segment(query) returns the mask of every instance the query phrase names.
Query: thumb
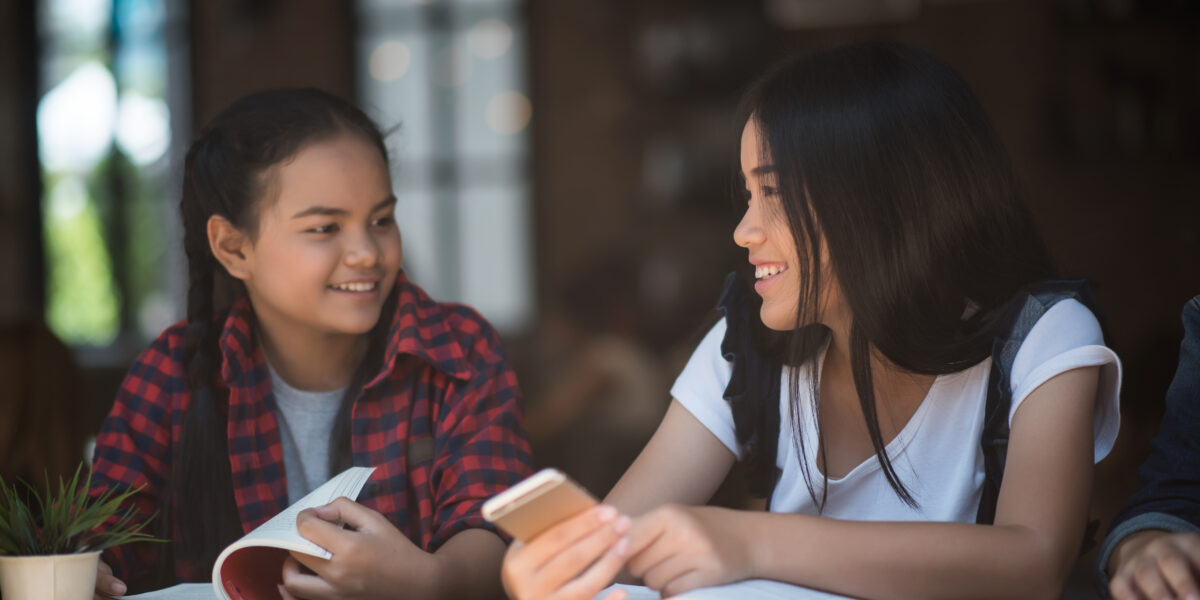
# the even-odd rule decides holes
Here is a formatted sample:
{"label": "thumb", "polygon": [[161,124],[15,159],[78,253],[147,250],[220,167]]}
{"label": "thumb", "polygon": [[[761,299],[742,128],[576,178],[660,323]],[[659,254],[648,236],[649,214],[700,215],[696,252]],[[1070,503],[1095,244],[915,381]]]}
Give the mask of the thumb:
{"label": "thumb", "polygon": [[344,497],[339,497],[330,503],[313,509],[315,514],[323,520],[340,525],[346,525],[357,531],[370,531],[377,528],[378,522],[384,518],[378,512]]}

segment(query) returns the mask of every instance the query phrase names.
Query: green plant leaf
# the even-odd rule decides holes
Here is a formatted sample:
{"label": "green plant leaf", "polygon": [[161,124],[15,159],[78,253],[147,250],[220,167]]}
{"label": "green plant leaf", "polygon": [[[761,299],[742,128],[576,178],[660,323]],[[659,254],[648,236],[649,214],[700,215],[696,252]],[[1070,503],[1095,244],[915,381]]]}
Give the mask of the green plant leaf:
{"label": "green plant leaf", "polygon": [[[124,505],[144,488],[120,489],[111,488],[101,491],[94,498],[90,495],[93,470],[88,467],[85,480],[80,478],[84,473],[82,463],[68,481],[60,477],[55,486],[47,475],[42,491],[27,482],[9,484],[0,478],[0,555],[37,555],[71,553],[98,550],[133,542],[164,542],[142,531],[156,515],[146,519],[140,518],[134,509]],[[20,491],[23,487],[28,493],[27,500],[22,499]],[[103,525],[103,531],[95,531]]]}

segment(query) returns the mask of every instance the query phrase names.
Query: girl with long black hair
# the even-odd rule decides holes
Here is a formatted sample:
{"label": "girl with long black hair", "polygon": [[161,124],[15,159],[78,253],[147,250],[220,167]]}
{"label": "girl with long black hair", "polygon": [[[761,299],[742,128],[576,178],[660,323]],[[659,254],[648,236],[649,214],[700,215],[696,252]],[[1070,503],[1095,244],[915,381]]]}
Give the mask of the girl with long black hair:
{"label": "girl with long black hair", "polygon": [[[986,476],[981,438],[996,341],[1005,339],[1014,301],[1054,274],[993,127],[965,83],[952,69],[923,51],[898,43],[872,42],[845,46],[781,65],[748,92],[741,113],[740,171],[746,189],[744,215],[732,234],[754,269],[753,292],[732,281],[722,299],[723,317],[701,342],[672,389],[673,402],[654,437],[608,496],[605,505],[572,518],[525,544],[511,545],[503,569],[506,588],[513,598],[592,598],[622,570],[666,595],[755,578],[722,597],[788,596],[787,584],[864,598],[1058,597],[1077,554],[1087,521],[1093,464],[1111,449],[1118,426],[1119,362],[1104,344],[1098,320],[1082,301],[1067,298],[1049,306],[1017,345],[1004,389],[1011,390],[1011,408],[999,418],[1010,427],[1003,477],[990,524],[979,524]],[[765,452],[773,456],[765,475],[769,511],[745,511],[703,506],[738,459]],[[778,437],[745,413],[778,422]]]}
{"label": "girl with long black hair", "polygon": [[491,597],[499,592],[498,571],[504,544],[478,514],[483,500],[529,473],[531,459],[518,407],[520,393],[493,329],[470,307],[435,302],[405,277],[386,147],[378,127],[352,104],[312,88],[260,92],[233,103],[203,129],[187,153],[181,208],[190,283],[187,320],[166,329],[130,370],[96,441],[94,489],[142,487],[131,506],[145,520],[156,516],[160,535],[172,544],[119,547],[104,554],[96,593],[121,595],[127,588],[206,580],[221,549],[350,465],[377,467],[359,502],[343,499],[299,516],[300,534],[335,553],[329,561],[298,554],[262,577],[282,579],[281,597],[390,597],[400,589],[413,598]]}

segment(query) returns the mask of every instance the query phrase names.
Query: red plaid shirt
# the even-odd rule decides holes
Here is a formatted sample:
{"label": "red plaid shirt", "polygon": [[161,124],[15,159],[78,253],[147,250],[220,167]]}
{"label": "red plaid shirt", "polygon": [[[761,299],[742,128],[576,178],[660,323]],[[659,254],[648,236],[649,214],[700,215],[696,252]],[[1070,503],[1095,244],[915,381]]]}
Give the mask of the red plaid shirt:
{"label": "red plaid shirt", "polygon": [[[481,502],[531,473],[531,456],[519,406],[520,394],[515,376],[505,360],[497,334],[479,314],[466,306],[436,303],[401,273],[397,281],[399,296],[382,370],[366,384],[352,411],[353,464],[378,467],[358,501],[384,515],[421,548],[431,552],[455,534],[467,528],[492,528],[480,517]],[[98,489],[146,486],[133,500],[136,511],[148,519],[157,511],[181,434],[182,418],[191,400],[181,356],[185,322],[168,328],[132,366],[96,441],[94,486]],[[228,448],[235,498],[244,531],[249,532],[289,505],[281,443],[267,367],[253,335],[254,314],[244,298],[229,309],[221,335],[222,381],[229,391]],[[103,555],[118,577],[135,581],[149,574],[162,545],[136,544],[109,550]],[[176,553],[174,568],[178,580],[206,580],[210,577]],[[427,448],[424,458],[406,456],[410,448]]]}

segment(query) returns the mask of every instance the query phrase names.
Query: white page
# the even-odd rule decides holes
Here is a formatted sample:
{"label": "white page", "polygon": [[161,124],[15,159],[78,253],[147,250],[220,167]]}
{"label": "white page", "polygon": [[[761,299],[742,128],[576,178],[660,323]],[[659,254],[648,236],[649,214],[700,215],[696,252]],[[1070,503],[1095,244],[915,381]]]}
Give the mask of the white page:
{"label": "white page", "polygon": [[[698,589],[673,598],[681,600],[846,600],[847,597],[774,581],[766,580],[747,580],[740,582],[714,587]],[[615,584],[596,596],[594,600],[601,600],[612,590],[623,589],[627,592],[629,600],[660,600],[661,596],[656,592],[643,586]]]}
{"label": "white page", "polygon": [[184,583],[175,586],[141,594],[116,597],[125,600],[216,600],[217,596],[214,593],[213,586],[209,583]]}
{"label": "white page", "polygon": [[342,496],[355,499],[375,469],[371,467],[351,467],[331,479],[229,546],[218,559],[216,567],[220,565],[222,559],[234,550],[249,546],[268,546],[297,551],[327,559],[331,557],[331,553],[301,536],[296,526],[298,513],[305,509],[325,505]]}
{"label": "white page", "polygon": [[371,467],[351,467],[328,481],[223,550],[213,568],[213,583],[201,583],[181,584],[147,593],[123,597],[132,600],[228,600],[219,583],[219,572],[226,559],[235,551],[243,548],[259,546],[292,550],[328,559],[332,554],[301,536],[296,526],[298,513],[305,509],[325,505],[342,496],[355,499],[375,469]]}

